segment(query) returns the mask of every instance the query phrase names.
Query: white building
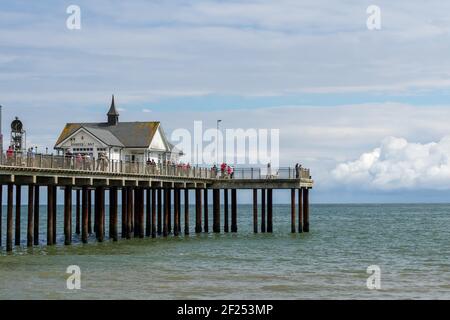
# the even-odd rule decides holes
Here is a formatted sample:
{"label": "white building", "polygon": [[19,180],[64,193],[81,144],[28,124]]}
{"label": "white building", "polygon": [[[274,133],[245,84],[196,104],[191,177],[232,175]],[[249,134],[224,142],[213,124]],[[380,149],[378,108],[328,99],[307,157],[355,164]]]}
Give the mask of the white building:
{"label": "white building", "polygon": [[135,161],[141,162],[152,158],[155,162],[168,160],[177,162],[182,151],[175,149],[173,145],[169,142],[159,122],[119,122],[119,115],[116,109],[113,95],[110,109],[107,114],[107,122],[97,123],[68,123],[61,133],[54,147],[56,151],[65,153],[70,152],[75,155],[80,154],[87,154],[98,159],[99,153],[105,153],[110,160]]}

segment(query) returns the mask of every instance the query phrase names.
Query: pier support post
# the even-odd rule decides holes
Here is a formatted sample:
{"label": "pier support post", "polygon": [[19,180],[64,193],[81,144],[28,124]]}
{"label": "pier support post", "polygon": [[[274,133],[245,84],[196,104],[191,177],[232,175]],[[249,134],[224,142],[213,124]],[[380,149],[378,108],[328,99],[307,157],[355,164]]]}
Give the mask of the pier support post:
{"label": "pier support post", "polygon": [[145,191],[146,197],[146,210],[145,229],[145,233],[146,237],[150,237],[151,233],[151,194],[151,189],[147,188]]}
{"label": "pier support post", "polygon": [[80,227],[81,210],[80,205],[81,197],[81,193],[79,189],[77,189],[76,194],[76,198],[75,203],[76,201],[75,216],[75,233],[79,235],[81,230]]}
{"label": "pier support post", "polygon": [[168,224],[169,222],[169,215],[170,217],[169,208],[169,190],[170,189],[166,188],[164,190],[164,212],[163,231],[163,237],[167,237],[169,232],[168,230],[169,226]]}
{"label": "pier support post", "polygon": [[142,188],[138,188],[136,189],[137,197],[137,201],[136,199],[138,211],[138,232],[139,238],[144,238],[145,234],[145,230],[144,211],[144,189]]}
{"label": "pier support post", "polygon": [[53,215],[53,221],[52,219],[53,226],[52,230],[53,228],[52,244],[54,245],[58,242],[56,241],[57,239],[57,186],[55,185],[52,186],[53,190],[53,202],[52,200],[53,207],[53,211],[52,209]]}
{"label": "pier support post", "polygon": [[89,199],[89,191],[87,186],[83,186],[82,189],[82,228],[81,232],[82,236],[82,241],[83,243],[87,243],[88,239],[88,221],[89,223],[88,212],[89,214],[88,205],[90,204]]}
{"label": "pier support post", "polygon": [[309,190],[308,188],[304,188],[303,191],[303,209],[304,207],[303,216],[303,231],[305,232],[309,232]]}
{"label": "pier support post", "polygon": [[104,187],[98,187],[98,197],[99,203],[98,210],[99,210],[97,218],[98,219],[97,223],[98,223],[97,229],[98,227],[98,232],[97,239],[99,242],[103,242],[104,238],[104,233],[105,213],[105,192]]}
{"label": "pier support post", "polygon": [[54,199],[53,192],[53,186],[49,185],[47,188],[47,245],[52,245],[53,243],[53,216],[54,218],[53,210],[54,208],[53,203]]}
{"label": "pier support post", "polygon": [[109,238],[114,240],[112,241],[118,241],[118,233],[117,229],[118,215],[118,188],[116,187],[111,187],[109,190],[110,201],[109,208],[109,217],[110,221],[109,226]]}
{"label": "pier support post", "polygon": [[34,222],[34,238],[34,245],[39,245],[39,232],[40,212],[40,189],[39,185],[35,185],[34,190]]}
{"label": "pier support post", "polygon": [[122,201],[121,206],[121,236],[122,238],[126,238],[127,222],[127,189],[124,187],[122,187],[121,190],[121,197]]}
{"label": "pier support post", "polygon": [[167,234],[170,234],[172,231],[172,193],[172,189],[171,188],[167,188],[166,190],[167,194],[167,209],[168,213],[167,220]]}
{"label": "pier support post", "polygon": [[273,220],[272,222],[273,214],[273,204],[272,199],[273,191],[272,189],[268,189],[267,192],[267,232],[272,233],[273,231]]}
{"label": "pier support post", "polygon": [[98,219],[99,213],[99,189],[97,188],[95,189],[94,190],[94,217],[93,226],[93,230],[96,235],[97,240],[98,238],[98,223],[99,217]]}
{"label": "pier support post", "polygon": [[34,221],[33,223],[34,217],[34,202],[33,204],[34,196],[34,186],[30,184],[28,187],[28,210],[27,231],[27,246],[32,248],[33,244],[33,233]]}
{"label": "pier support post", "polygon": [[295,203],[296,199],[295,198],[295,189],[291,189],[291,233],[295,233],[296,231],[295,223],[296,215],[296,211],[295,213],[296,208]]}
{"label": "pier support post", "polygon": [[158,235],[161,235],[162,231],[162,189],[160,188],[157,189],[158,203],[158,216],[157,231]]}
{"label": "pier support post", "polygon": [[228,196],[228,189],[224,189],[223,192],[224,190],[224,232],[227,233],[229,232],[229,213]]}
{"label": "pier support post", "polygon": [[93,233],[92,224],[92,190],[88,189],[87,197],[86,202],[87,200],[88,218],[88,233],[91,234]]}
{"label": "pier support post", "polygon": [[72,241],[72,187],[70,186],[66,186],[64,190],[64,228],[65,242],[64,240],[65,245],[70,245]]}
{"label": "pier support post", "polygon": [[139,208],[140,204],[139,195],[140,195],[139,188],[133,188],[134,196],[134,203],[133,226],[133,236],[135,237],[139,237],[140,229],[139,223],[140,221],[140,212]]}
{"label": "pier support post", "polygon": [[15,222],[15,244],[16,246],[20,246],[21,238],[21,185],[16,185],[16,200],[15,207],[16,211]]}
{"label": "pier support post", "polygon": [[208,208],[209,204],[208,197],[208,189],[204,188],[206,189],[203,189],[204,208],[204,213],[203,211],[204,219],[204,232],[207,233],[209,232],[209,212]]}
{"label": "pier support post", "polygon": [[220,189],[213,189],[213,232],[216,233],[220,233]]}
{"label": "pier support post", "polygon": [[257,218],[258,214],[258,210],[257,197],[258,199],[257,189],[253,189],[253,225],[254,233],[258,233],[258,220]]}
{"label": "pier support post", "polygon": [[261,189],[261,232],[264,233],[266,232],[266,189]]}
{"label": "pier support post", "polygon": [[181,190],[182,189],[178,188],[178,220],[177,225],[178,223],[178,234],[180,234],[182,233],[181,226]]}
{"label": "pier support post", "polygon": [[202,229],[201,222],[201,212],[202,214],[201,205],[201,189],[197,189],[199,188],[195,189],[196,199],[196,223],[195,232],[197,233],[201,233]]}
{"label": "pier support post", "polygon": [[298,191],[298,233],[302,233],[303,231],[303,204],[302,206],[303,200],[302,188],[299,188]]}
{"label": "pier support post", "polygon": [[133,188],[129,187],[127,187],[127,228],[126,235],[127,239],[130,239],[131,238],[132,230],[133,232],[132,225],[133,207]]}
{"label": "pier support post", "polygon": [[151,192],[151,234],[152,238],[155,238],[156,236],[156,189],[152,187]]}
{"label": "pier support post", "polygon": [[3,194],[3,185],[0,184],[0,249],[2,246],[2,235],[3,237],[2,230],[3,212],[3,199],[2,201]]}
{"label": "pier support post", "polygon": [[185,212],[184,219],[184,224],[185,222],[184,231],[185,235],[189,235],[189,190],[190,189],[186,188],[184,190],[184,214]]}
{"label": "pier support post", "polygon": [[180,190],[179,188],[175,188],[174,191],[174,235],[177,236],[179,235],[179,227],[180,207]]}
{"label": "pier support post", "polygon": [[7,187],[7,232],[6,237],[7,235],[6,244],[6,250],[8,251],[12,251],[13,225],[13,184],[8,184]]}
{"label": "pier support post", "polygon": [[237,190],[232,188],[231,193],[231,232],[235,233],[236,231],[237,233]]}

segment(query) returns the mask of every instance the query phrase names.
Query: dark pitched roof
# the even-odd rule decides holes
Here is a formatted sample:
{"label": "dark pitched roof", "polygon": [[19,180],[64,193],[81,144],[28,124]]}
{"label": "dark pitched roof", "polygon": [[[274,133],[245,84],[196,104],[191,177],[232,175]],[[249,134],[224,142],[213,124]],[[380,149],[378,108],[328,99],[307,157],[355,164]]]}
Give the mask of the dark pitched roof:
{"label": "dark pitched roof", "polygon": [[61,133],[55,145],[56,146],[65,140],[82,127],[103,142],[111,146],[134,148],[147,148],[149,147],[156,132],[161,122],[121,122],[112,126],[107,123],[68,123]]}

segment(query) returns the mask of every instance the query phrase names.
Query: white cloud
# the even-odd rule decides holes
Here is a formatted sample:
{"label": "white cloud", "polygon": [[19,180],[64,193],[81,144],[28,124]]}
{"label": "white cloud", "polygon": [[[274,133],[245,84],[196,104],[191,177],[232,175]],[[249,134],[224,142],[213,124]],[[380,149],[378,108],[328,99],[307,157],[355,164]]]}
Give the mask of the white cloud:
{"label": "white cloud", "polygon": [[369,32],[366,27],[366,9],[371,1],[348,1],[337,4],[327,0],[309,1],[288,0],[272,1],[159,1],[153,2],[138,0],[125,4],[115,1],[89,1],[81,0],[77,2],[82,8],[83,29],[79,32],[69,32],[64,25],[65,12],[63,8],[42,2],[31,10],[23,10],[3,4],[0,22],[0,42],[2,46],[0,87],[3,103],[15,101],[27,102],[25,93],[33,94],[33,101],[54,93],[75,92],[81,97],[116,88],[126,95],[132,96],[134,92],[148,100],[157,96],[170,97],[181,92],[200,94],[230,94],[250,96],[276,95],[310,92],[416,92],[421,89],[450,88],[448,73],[450,63],[448,33],[450,29],[450,4],[440,1],[429,1],[425,7],[421,1],[410,1],[406,4],[383,0],[377,3],[382,8],[383,24],[381,32]]}
{"label": "white cloud", "polygon": [[403,138],[388,137],[383,140],[380,146],[367,153],[362,154],[358,160],[341,163],[331,172],[334,178],[338,183],[361,189],[375,189],[384,190],[407,189],[450,189],[450,136],[446,136],[437,142],[423,143],[417,143],[409,142]]}
{"label": "white cloud", "polygon": [[152,111],[152,110],[144,108],[143,110],[142,108],[142,112],[145,113],[151,113]]}

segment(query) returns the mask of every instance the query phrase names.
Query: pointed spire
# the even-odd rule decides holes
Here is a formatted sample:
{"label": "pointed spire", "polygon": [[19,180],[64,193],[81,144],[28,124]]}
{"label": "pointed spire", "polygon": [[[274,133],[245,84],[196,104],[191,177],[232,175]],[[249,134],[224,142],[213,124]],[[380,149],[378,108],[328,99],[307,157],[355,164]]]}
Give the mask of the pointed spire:
{"label": "pointed spire", "polygon": [[112,115],[116,116],[116,115],[118,116],[119,115],[115,107],[114,93],[112,96],[112,100],[110,108],[107,115]]}
{"label": "pointed spire", "polygon": [[112,95],[112,100],[110,108],[107,114],[108,120],[108,124],[111,125],[117,125],[117,124],[119,121],[119,114],[117,111],[115,106],[114,95]]}

